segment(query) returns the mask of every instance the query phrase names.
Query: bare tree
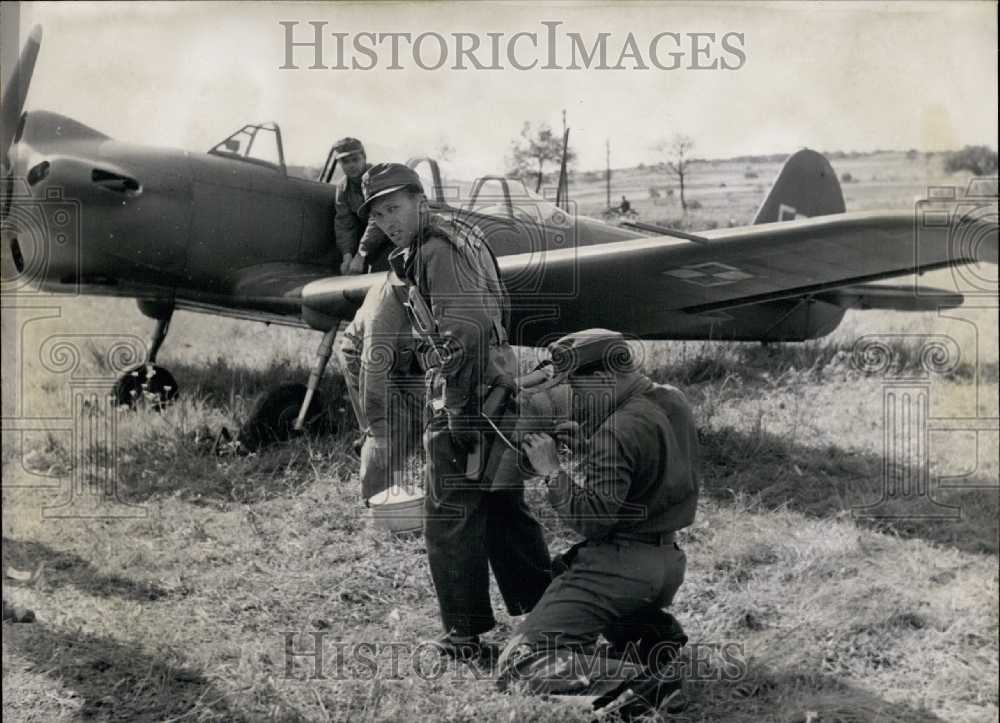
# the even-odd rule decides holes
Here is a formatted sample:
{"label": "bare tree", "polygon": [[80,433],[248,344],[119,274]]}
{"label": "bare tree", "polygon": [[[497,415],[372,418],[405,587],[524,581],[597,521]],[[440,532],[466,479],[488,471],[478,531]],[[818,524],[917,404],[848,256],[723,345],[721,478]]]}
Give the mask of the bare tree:
{"label": "bare tree", "polygon": [[[539,192],[545,177],[545,167],[547,163],[560,164],[563,148],[563,138],[546,124],[542,123],[535,127],[530,122],[525,122],[519,137],[512,142],[510,153],[507,158],[508,174],[536,178],[535,193]],[[575,154],[571,149],[567,149],[567,165],[575,159]]]}
{"label": "bare tree", "polygon": [[689,136],[677,133],[668,141],[661,141],[654,149],[667,155],[668,159],[665,165],[668,174],[677,179],[680,193],[680,200],[683,212],[687,210],[687,204],[685,196],[685,182],[690,174],[690,167],[691,163],[690,154],[695,144],[693,139]]}

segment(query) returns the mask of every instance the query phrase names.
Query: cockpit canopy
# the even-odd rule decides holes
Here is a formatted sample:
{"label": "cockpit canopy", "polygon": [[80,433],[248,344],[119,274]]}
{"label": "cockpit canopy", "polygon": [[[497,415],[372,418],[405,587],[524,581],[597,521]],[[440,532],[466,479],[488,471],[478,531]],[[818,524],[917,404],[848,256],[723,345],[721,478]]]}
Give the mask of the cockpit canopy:
{"label": "cockpit canopy", "polygon": [[214,146],[207,153],[225,158],[273,168],[282,172],[286,172],[281,132],[279,126],[273,122],[248,124]]}
{"label": "cockpit canopy", "polygon": [[[409,159],[406,164],[417,172],[426,195],[432,206],[459,208],[479,214],[521,223],[529,222],[560,226],[568,224],[567,213],[550,200],[541,197],[529,190],[522,180],[495,175],[485,176],[476,179],[467,198],[461,198],[458,186],[445,188],[437,162],[434,158],[418,156]],[[247,124],[211,148],[209,154],[273,169],[287,174],[281,131],[279,126],[273,122]],[[340,170],[331,147],[317,180],[322,183],[335,183]]]}
{"label": "cockpit canopy", "polygon": [[521,179],[491,175],[477,178],[472,187],[464,207],[470,211],[499,218],[504,218],[514,221],[540,223],[551,226],[563,226],[569,223],[568,213],[551,201],[531,191]]}

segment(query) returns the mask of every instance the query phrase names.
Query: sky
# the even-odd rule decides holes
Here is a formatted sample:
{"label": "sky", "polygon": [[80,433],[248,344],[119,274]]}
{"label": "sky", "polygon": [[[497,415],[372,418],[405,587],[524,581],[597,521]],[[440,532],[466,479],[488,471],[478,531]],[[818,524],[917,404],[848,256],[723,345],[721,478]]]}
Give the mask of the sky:
{"label": "sky", "polygon": [[[69,115],[120,140],[204,151],[249,121],[274,120],[281,125],[288,162],[320,166],[333,140],[350,134],[365,141],[371,160],[403,160],[414,155],[434,155],[444,142],[454,149],[456,173],[465,178],[504,170],[504,159],[525,121],[560,127],[565,109],[580,169],[604,168],[607,139],[614,168],[663,160],[654,146],[678,132],[693,137],[700,157],[789,152],[804,145],[821,150],[946,149],[971,144],[997,145],[997,4],[992,2],[850,3],[452,3],[251,3],[26,3],[19,12],[22,37],[37,23],[45,34],[26,105]],[[577,33],[588,49],[604,31],[611,66],[631,34],[648,69],[636,69],[633,57],[618,70],[590,68],[517,70],[502,57],[503,70],[454,69],[454,33],[473,33],[486,49],[490,33],[500,33],[504,45],[518,32],[546,35],[543,21],[556,23],[561,65],[569,65],[570,33]],[[292,22],[296,40],[313,38],[311,22],[323,22],[323,65],[336,65],[334,33],[347,33],[347,62],[369,58],[349,51],[360,33],[435,33],[447,42],[448,61],[438,70],[421,69],[405,42],[396,71],[384,42],[372,69],[311,69],[313,50],[294,49],[295,69],[285,69],[285,21]],[[655,35],[676,32],[686,53],[679,68],[664,71],[651,65],[649,47]],[[691,33],[715,33],[708,56],[693,61],[689,43]],[[513,58],[523,66],[543,54],[521,37]],[[739,66],[734,69],[691,69],[707,57]],[[424,65],[433,65],[438,54],[433,36],[421,49]],[[721,50],[721,37],[726,34],[740,48],[743,57]]]}

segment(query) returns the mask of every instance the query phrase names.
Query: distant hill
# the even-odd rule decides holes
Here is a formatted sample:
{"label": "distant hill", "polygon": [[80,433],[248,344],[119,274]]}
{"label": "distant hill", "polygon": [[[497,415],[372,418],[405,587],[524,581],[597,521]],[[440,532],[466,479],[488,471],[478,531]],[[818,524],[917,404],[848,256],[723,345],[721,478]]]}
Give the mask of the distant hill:
{"label": "distant hill", "polygon": [[[820,152],[830,161],[861,159],[882,156],[894,156],[914,159],[922,156],[927,160],[952,153],[954,151],[919,151],[915,149],[901,150],[878,149],[870,151],[849,151],[837,150]],[[728,164],[758,164],[781,163],[796,149],[790,149],[786,152],[767,154],[753,154],[722,158],[692,158],[690,163],[717,166]],[[651,163],[641,163],[636,166],[615,168],[611,169],[613,173],[620,172],[654,170],[665,165],[662,161]],[[603,178],[604,168],[575,172],[589,180],[595,180],[599,177]]]}

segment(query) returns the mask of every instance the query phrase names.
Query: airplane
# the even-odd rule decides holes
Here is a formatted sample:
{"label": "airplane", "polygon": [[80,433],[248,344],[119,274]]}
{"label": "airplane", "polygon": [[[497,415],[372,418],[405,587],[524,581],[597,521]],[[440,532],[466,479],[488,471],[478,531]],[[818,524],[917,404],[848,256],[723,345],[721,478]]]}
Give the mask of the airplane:
{"label": "airplane", "polygon": [[[285,439],[318,420],[324,407],[319,390],[340,322],[351,319],[369,288],[385,274],[340,275],[333,225],[335,159],[331,151],[317,180],[289,175],[279,126],[272,123],[248,123],[203,154],[120,142],[65,115],[23,108],[41,41],[41,27],[34,28],[3,92],[2,122],[4,246],[21,279],[44,291],[136,298],[140,312],[156,321],[145,362],[121,377],[114,393],[127,404],[144,389],[165,402],[177,395],[177,380],[156,361],[176,309],[310,328],[323,334],[308,384],[285,384],[264,394],[244,428],[257,430],[256,439]],[[998,261],[996,194],[973,183],[967,196],[944,205],[929,203],[926,220],[913,212],[847,212],[835,171],[821,154],[804,148],[788,158],[750,226],[718,229],[694,234],[638,222],[615,226],[571,213],[500,175],[478,178],[465,202],[447,195],[434,159],[412,158],[409,165],[431,175],[425,189],[433,211],[462,214],[480,228],[497,257],[512,301],[511,342],[536,346],[567,332],[592,327],[614,328],[636,339],[803,341],[831,333],[851,308],[932,311],[961,305],[962,294],[924,287],[876,285],[871,282],[961,264]]]}

